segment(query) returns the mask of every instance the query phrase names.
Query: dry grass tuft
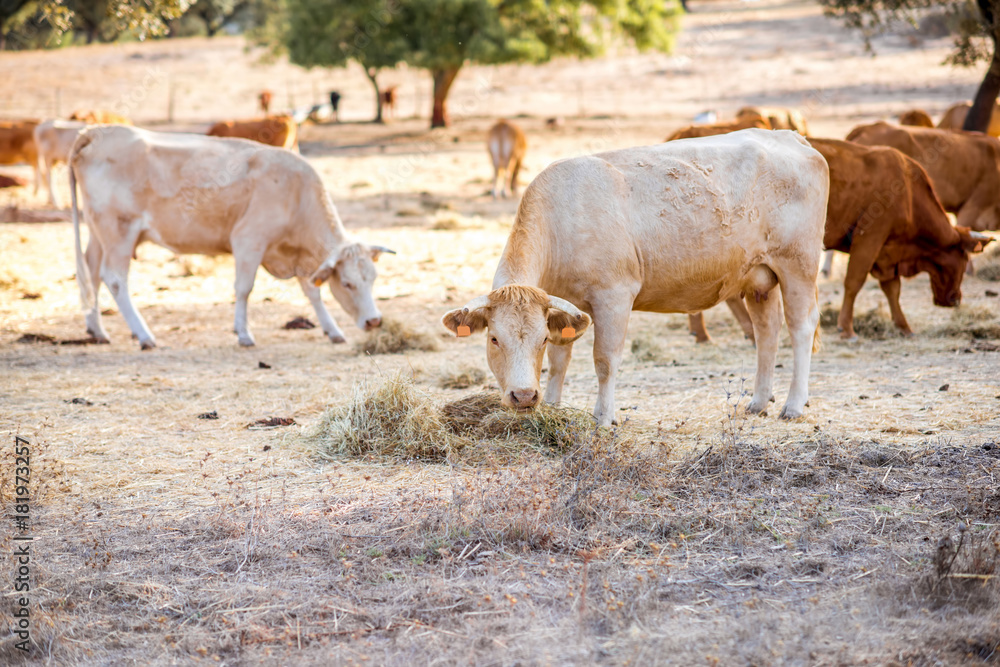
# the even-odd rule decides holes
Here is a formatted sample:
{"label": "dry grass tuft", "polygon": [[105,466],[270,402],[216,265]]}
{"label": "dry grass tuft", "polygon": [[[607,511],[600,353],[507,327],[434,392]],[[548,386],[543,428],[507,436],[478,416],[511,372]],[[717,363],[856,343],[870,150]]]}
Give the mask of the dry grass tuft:
{"label": "dry grass tuft", "polygon": [[395,354],[410,351],[436,351],[439,347],[438,340],[432,335],[423,331],[414,329],[404,322],[392,319],[384,319],[381,327],[369,333],[365,339],[356,346],[357,351],[368,354]]}
{"label": "dry grass tuft", "polygon": [[476,385],[480,385],[486,381],[487,373],[479,367],[468,363],[456,366],[449,366],[442,371],[438,380],[438,386],[445,389],[466,389]]}
{"label": "dry grass tuft", "polygon": [[994,244],[994,246],[981,257],[973,259],[976,270],[975,274],[979,279],[992,282],[1000,282],[1000,245]]}
{"label": "dry grass tuft", "polygon": [[315,456],[327,459],[349,456],[358,457],[418,458],[428,460],[441,460],[447,455],[451,438],[430,398],[418,390],[409,377],[398,373],[376,384],[360,383],[354,386],[350,402],[346,406],[327,409],[316,426],[303,434],[303,441]]}
{"label": "dry grass tuft", "polygon": [[656,338],[648,334],[637,334],[632,340],[630,349],[633,357],[636,361],[643,362],[652,362],[661,361],[667,356],[665,351],[662,346]]}
{"label": "dry grass tuft", "polygon": [[932,329],[929,334],[936,337],[970,337],[979,339],[984,338],[1000,338],[1000,318],[994,310],[986,306],[960,306],[952,311],[949,322]]}
{"label": "dry grass tuft", "polygon": [[836,328],[838,325],[838,321],[840,309],[829,306],[825,306],[821,311],[820,316],[820,326],[827,329]]}
{"label": "dry grass tuft", "polygon": [[440,216],[442,217],[437,217],[430,228],[431,230],[440,231],[453,231],[461,228],[461,223],[456,217],[450,216]]}
{"label": "dry grass tuft", "polygon": [[878,307],[860,315],[855,314],[853,324],[855,332],[858,336],[874,340],[884,340],[894,335],[897,331],[891,319],[883,306]]}

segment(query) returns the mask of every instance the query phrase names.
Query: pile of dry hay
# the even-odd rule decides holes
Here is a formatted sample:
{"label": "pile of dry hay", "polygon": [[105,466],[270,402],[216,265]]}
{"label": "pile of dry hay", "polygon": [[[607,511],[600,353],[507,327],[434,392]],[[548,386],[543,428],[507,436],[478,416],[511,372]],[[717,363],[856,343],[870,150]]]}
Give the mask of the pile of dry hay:
{"label": "pile of dry hay", "polygon": [[975,258],[974,261],[976,271],[975,275],[980,279],[992,282],[1000,282],[1000,245],[993,243],[993,247],[986,252],[981,258]]}
{"label": "pile of dry hay", "polygon": [[1000,316],[991,308],[984,306],[960,306],[953,310],[948,323],[935,327],[929,332],[931,336],[944,337],[969,337],[978,339],[989,338],[1000,338]]}
{"label": "pile of dry hay", "polygon": [[487,451],[491,456],[503,458],[514,457],[525,450],[547,453],[564,452],[582,443],[629,445],[615,430],[598,428],[589,414],[579,410],[543,405],[528,414],[518,414],[502,406],[496,391],[476,393],[438,408],[430,396],[415,387],[410,377],[398,373],[375,383],[356,384],[348,405],[327,409],[317,424],[302,435],[305,446],[318,458],[363,457],[441,460],[459,453],[475,457]]}
{"label": "pile of dry hay", "polygon": [[[853,323],[855,334],[862,338],[873,340],[884,340],[896,333],[896,328],[884,307],[880,306],[862,314],[855,313]],[[820,326],[824,328],[832,328],[837,327],[840,310],[831,307],[827,307],[821,310],[820,319]]]}
{"label": "pile of dry hay", "polygon": [[403,322],[391,319],[384,319],[380,328],[369,333],[364,341],[360,342],[357,346],[358,351],[367,354],[394,354],[412,350],[417,351],[435,351],[439,348],[438,340],[431,334],[411,328]]}

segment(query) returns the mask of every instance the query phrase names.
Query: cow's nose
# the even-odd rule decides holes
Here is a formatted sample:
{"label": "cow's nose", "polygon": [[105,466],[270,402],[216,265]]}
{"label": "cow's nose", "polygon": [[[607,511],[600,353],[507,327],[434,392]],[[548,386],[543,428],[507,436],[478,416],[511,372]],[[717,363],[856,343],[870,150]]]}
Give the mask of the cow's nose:
{"label": "cow's nose", "polygon": [[365,330],[368,331],[380,327],[382,321],[382,317],[377,317],[366,320],[365,325]]}
{"label": "cow's nose", "polygon": [[512,405],[518,409],[525,409],[534,407],[538,401],[538,391],[533,389],[523,389],[521,390],[514,390],[510,392],[510,397]]}

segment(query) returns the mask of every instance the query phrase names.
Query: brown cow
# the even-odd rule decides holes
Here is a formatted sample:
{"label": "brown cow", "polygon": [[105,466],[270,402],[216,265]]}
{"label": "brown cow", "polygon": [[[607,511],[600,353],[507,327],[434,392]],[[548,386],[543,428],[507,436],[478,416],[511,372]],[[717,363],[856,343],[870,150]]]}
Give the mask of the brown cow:
{"label": "brown cow", "polygon": [[666,138],[665,141],[672,141],[681,139],[705,137],[731,133],[740,130],[753,128],[766,129],[771,129],[769,122],[761,117],[746,116],[742,119],[721,123],[687,126],[676,131]]}
{"label": "brown cow", "polygon": [[507,120],[500,120],[488,131],[487,144],[494,171],[494,181],[492,193],[494,200],[499,196],[505,197],[517,193],[518,176],[526,149],[526,138],[521,128]]}
{"label": "brown cow", "polygon": [[0,164],[10,164],[27,163],[33,167],[35,179],[34,193],[37,194],[40,182],[40,174],[38,166],[38,153],[34,138],[34,129],[39,124],[39,120],[20,120],[18,121],[0,121]]}
{"label": "brown cow", "polygon": [[[962,130],[968,113],[971,109],[971,104],[967,102],[962,103],[958,103],[948,108],[937,127],[940,129]],[[986,133],[994,137],[1000,137],[1000,103],[995,103],[988,128]]]}
{"label": "brown cow", "polygon": [[[952,227],[926,172],[916,161],[891,148],[869,147],[832,139],[809,139],[810,144],[823,155],[829,165],[830,191],[823,247],[849,253],[843,303],[838,320],[842,338],[854,341],[853,318],[854,302],[869,273],[878,280],[888,300],[894,324],[905,336],[913,335],[899,305],[900,277],[910,277],[922,272],[930,273],[934,304],[950,308],[960,304],[961,284],[970,253],[980,251],[993,239],[964,227]],[[740,310],[743,302],[737,298],[729,306]]]}
{"label": "brown cow", "polygon": [[273,97],[273,93],[268,90],[264,90],[259,93],[258,98],[259,104],[262,111],[265,116],[269,115],[269,110]]}
{"label": "brown cow", "polygon": [[19,177],[0,174],[0,189],[11,187],[23,187],[27,185],[27,181],[24,179]]}
{"label": "brown cow", "polygon": [[213,125],[206,133],[210,136],[249,139],[267,145],[289,149],[297,149],[297,126],[293,118],[287,115],[282,115],[259,119],[222,121]]}
{"label": "brown cow", "polygon": [[133,125],[132,121],[128,118],[110,111],[98,109],[90,110],[77,110],[71,115],[69,120],[80,121],[90,124],[102,124]]}
{"label": "brown cow", "polygon": [[808,137],[808,130],[806,121],[802,113],[798,109],[779,107],[764,107],[748,106],[740,109],[736,115],[737,120],[758,117],[765,119],[772,129],[785,129],[795,131]]}
{"label": "brown cow", "polygon": [[957,224],[978,231],[1000,229],[1000,140],[978,133],[949,131],[938,129],[897,126],[882,122],[856,127],[848,136],[846,140],[865,145],[882,145],[894,147],[919,162],[928,173],[945,210],[957,214]]}
{"label": "brown cow", "polygon": [[911,109],[899,115],[899,124],[911,126],[933,128],[934,124],[932,119],[928,113],[920,109]]}
{"label": "brown cow", "polygon": [[396,93],[398,86],[392,86],[385,89],[380,92],[380,98],[383,110],[383,114],[385,118],[391,117],[395,119],[395,109],[397,98],[397,93]]}

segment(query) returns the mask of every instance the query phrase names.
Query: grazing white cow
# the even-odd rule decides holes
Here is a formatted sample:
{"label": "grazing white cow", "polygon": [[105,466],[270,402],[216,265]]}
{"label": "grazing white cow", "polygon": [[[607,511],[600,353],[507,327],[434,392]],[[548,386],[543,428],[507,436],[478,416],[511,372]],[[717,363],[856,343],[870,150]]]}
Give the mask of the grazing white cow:
{"label": "grazing white cow", "polygon": [[[819,316],[816,282],[826,216],[829,181],[827,162],[796,132],[751,129],[723,135],[628,149],[559,161],[546,168],[527,188],[497,270],[492,292],[444,315],[443,324],[459,336],[488,329],[487,358],[501,388],[503,405],[525,411],[537,405],[543,355],[548,348],[550,369],[544,401],[558,404],[573,345],[593,321],[595,330],[594,359],[599,388],[594,414],[600,425],[611,425],[615,414],[614,388],[631,310],[695,313],[736,295],[746,295],[757,343],[757,370],[749,412],[762,413],[772,397],[772,382],[781,322],[781,302],[792,339],[794,366],[790,392],[780,417],[800,417],[808,397],[808,375]],[[771,291],[778,285],[782,289],[780,300]]]}
{"label": "grazing white cow", "polygon": [[44,121],[34,128],[34,138],[37,150],[38,169],[45,179],[47,184],[50,204],[54,207],[59,207],[52,183],[52,169],[56,164],[68,162],[70,152],[80,132],[87,127],[87,123],[80,121],[68,121],[52,119]]}
{"label": "grazing white cow", "polygon": [[[247,303],[259,265],[279,279],[297,277],[327,336],[335,343],[345,342],[344,336],[322,302],[319,286],[328,281],[332,294],[363,330],[380,327],[382,317],[371,296],[379,254],[394,251],[349,240],[335,207],[315,170],[300,155],[247,140],[152,132],[123,126],[102,126],[82,131],[70,155],[70,179],[77,258],[77,275],[89,334],[102,341],[109,341],[100,319],[97,292],[102,279],[144,350],[155,346],[155,339],[129,299],[127,280],[130,260],[138,243],[148,240],[182,254],[233,254],[236,267],[235,330],[242,346],[255,345],[247,324]],[[76,186],[79,181],[85,220],[91,231],[85,255],[81,249]]]}

